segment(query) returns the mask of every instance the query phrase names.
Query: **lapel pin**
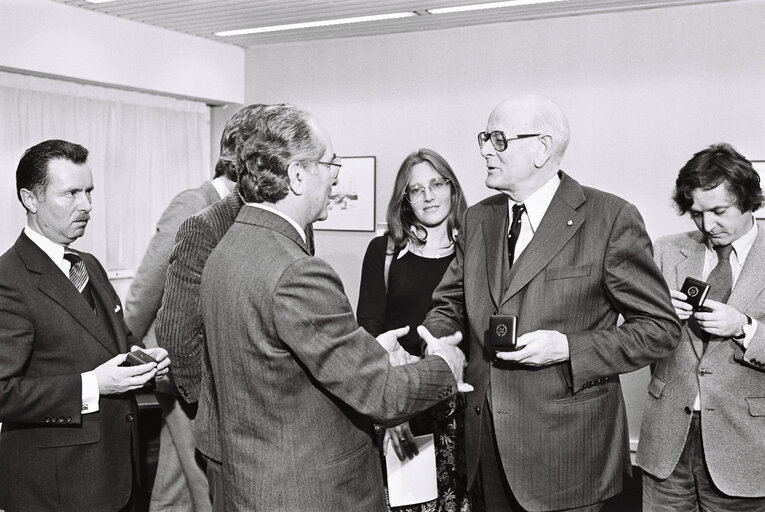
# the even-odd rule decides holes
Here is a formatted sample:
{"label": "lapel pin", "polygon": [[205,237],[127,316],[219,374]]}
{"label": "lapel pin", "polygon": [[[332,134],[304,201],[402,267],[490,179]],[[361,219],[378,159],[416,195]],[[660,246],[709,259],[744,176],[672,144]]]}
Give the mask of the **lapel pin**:
{"label": "lapel pin", "polygon": [[568,220],[567,223],[568,226],[572,226],[573,224],[573,220]]}
{"label": "lapel pin", "polygon": [[119,312],[121,308],[119,304],[117,305],[116,305],[114,309],[114,313],[118,313]]}

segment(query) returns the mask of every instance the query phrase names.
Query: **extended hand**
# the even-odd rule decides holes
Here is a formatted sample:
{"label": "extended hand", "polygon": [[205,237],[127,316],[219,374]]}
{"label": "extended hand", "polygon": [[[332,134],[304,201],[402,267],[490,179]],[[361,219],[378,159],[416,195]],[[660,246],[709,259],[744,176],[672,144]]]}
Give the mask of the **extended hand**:
{"label": "extended hand", "polygon": [[713,335],[723,337],[729,337],[737,334],[741,326],[747,322],[746,316],[733,307],[729,305],[713,300],[707,299],[702,305],[710,311],[697,312],[693,315],[700,327],[705,331]]}
{"label": "extended hand", "polygon": [[466,362],[464,354],[458,347],[462,339],[462,334],[458,331],[451,335],[440,338],[435,338],[424,326],[420,325],[417,329],[418,334],[427,344],[426,355],[437,355],[443,358],[449,365],[458,384],[458,390],[464,392],[473,391],[474,388],[469,384],[463,382],[463,375]]}
{"label": "extended hand", "polygon": [[418,361],[419,357],[410,354],[398,343],[398,339],[406,335],[410,329],[408,325],[404,327],[387,331],[381,334],[376,338],[379,344],[388,352],[390,364],[396,366],[412,363]]}
{"label": "extended hand", "polygon": [[398,458],[402,461],[406,458],[413,459],[418,453],[418,451],[414,437],[410,429],[409,423],[406,422],[395,427],[386,429],[383,444],[383,454],[387,456],[387,449],[389,440]]}
{"label": "extended hand", "polygon": [[670,290],[671,301],[677,315],[681,321],[687,320],[693,313],[693,308],[689,303],[685,302],[688,298],[686,294],[677,290]]}
{"label": "extended hand", "polygon": [[119,354],[99,366],[94,370],[97,380],[100,395],[109,395],[122,393],[133,390],[139,389],[144,386],[147,382],[157,374],[157,364],[152,362],[141,365],[120,367],[119,365],[125,360],[127,354]]}
{"label": "extended hand", "polygon": [[563,334],[557,331],[547,330],[539,330],[524,334],[517,339],[517,344],[518,350],[510,352],[497,352],[497,358],[531,366],[543,366],[569,360],[570,355],[567,337]]}

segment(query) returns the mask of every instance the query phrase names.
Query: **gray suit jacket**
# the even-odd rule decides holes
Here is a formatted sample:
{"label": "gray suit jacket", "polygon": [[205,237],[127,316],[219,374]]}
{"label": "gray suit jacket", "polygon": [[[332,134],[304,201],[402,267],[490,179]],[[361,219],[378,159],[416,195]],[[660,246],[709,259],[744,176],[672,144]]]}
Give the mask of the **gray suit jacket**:
{"label": "gray suit jacket", "polygon": [[[473,482],[479,462],[481,432],[480,428],[485,396],[490,396],[498,448],[511,490],[521,505],[530,510],[552,510],[579,507],[603,500],[621,491],[622,473],[630,470],[627,423],[618,374],[637,369],[667,355],[677,342],[680,328],[670,301],[668,289],[652,258],[652,245],[636,208],[618,197],[580,185],[562,172],[562,181],[531,242],[520,255],[509,272],[506,239],[508,219],[507,195],[498,194],[468,209],[458,241],[456,256],[434,294],[435,306],[423,323],[436,337],[460,329],[468,341],[469,360],[465,380],[476,388],[467,395],[466,442],[469,484]],[[486,341],[490,316],[497,313],[518,315],[518,335],[542,329],[558,331],[568,336],[570,361],[538,368],[491,362],[494,356]],[[617,325],[618,315],[622,315],[625,323]]]}
{"label": "gray suit jacket", "polygon": [[201,299],[212,371],[220,412],[226,504],[229,510],[308,511],[349,510],[386,511],[379,457],[372,444],[371,418],[382,423],[399,422],[456,393],[456,383],[446,363],[439,357],[427,357],[418,363],[394,368],[389,365],[387,352],[357,323],[338,276],[325,261],[313,257],[293,226],[277,214],[244,205],[236,221],[207,260],[202,279]]}
{"label": "gray suit jacket", "polygon": [[126,328],[119,299],[99,262],[91,254],[79,253],[86,265],[94,300],[98,302],[98,316],[47,254],[22,233],[13,247],[0,257],[0,420],[3,424],[0,436],[0,508],[8,512],[45,510],[68,511],[120,510],[130,497],[136,451],[131,451],[137,444],[136,406],[131,393],[99,397],[99,411],[82,415],[81,373],[89,371],[138,343]]}
{"label": "gray suit jacket", "polygon": [[[649,384],[639,443],[637,463],[646,471],[659,478],[666,478],[674,469],[683,449],[691,420],[691,412],[697,392],[700,392],[702,409],[701,418],[705,460],[714,484],[727,495],[745,497],[764,497],[765,491],[765,373],[741,361],[741,349],[733,339],[712,338],[705,353],[698,338],[685,325],[677,349],[668,357],[657,364]],[[761,227],[727,303],[757,321],[759,324],[748,350],[762,349],[765,342],[765,232]],[[656,243],[656,259],[670,287],[679,290],[686,276],[700,278],[703,270],[705,248],[702,234],[696,231],[658,239]]]}
{"label": "gray suit jacket", "polygon": [[210,254],[234,222],[243,204],[241,197],[236,189],[230,195],[187,219],[178,230],[175,246],[170,256],[162,308],[157,315],[156,334],[158,344],[167,350],[173,364],[172,368],[174,380],[178,390],[187,403],[199,402],[195,426],[196,447],[206,456],[220,463],[221,459],[218,419],[218,410],[206,347],[199,292],[203,269]]}
{"label": "gray suit jacket", "polygon": [[149,347],[157,347],[154,329],[155,318],[162,302],[169,257],[172,249],[178,228],[184,220],[220,199],[218,192],[210,182],[205,182],[199,188],[186,190],[176,195],[160,217],[154,234],[128,291],[125,303],[125,320],[133,334],[140,339]]}

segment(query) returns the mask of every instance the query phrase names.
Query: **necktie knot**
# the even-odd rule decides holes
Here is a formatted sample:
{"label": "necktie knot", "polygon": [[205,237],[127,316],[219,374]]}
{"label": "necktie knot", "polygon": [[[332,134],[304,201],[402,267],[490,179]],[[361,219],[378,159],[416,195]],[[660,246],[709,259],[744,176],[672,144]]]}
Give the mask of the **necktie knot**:
{"label": "necktie knot", "polygon": [[729,260],[733,247],[731,244],[726,245],[713,246],[713,248],[717,254],[719,261],[725,260]]}
{"label": "necktie knot", "polygon": [[85,264],[81,257],[77,254],[66,249],[63,258],[70,262],[69,279],[79,292],[82,292],[88,282],[89,278]]}
{"label": "necktie knot", "polygon": [[514,225],[519,222],[520,222],[522,214],[526,211],[526,209],[525,204],[521,203],[519,204],[514,204],[512,208],[513,216],[513,223]]}

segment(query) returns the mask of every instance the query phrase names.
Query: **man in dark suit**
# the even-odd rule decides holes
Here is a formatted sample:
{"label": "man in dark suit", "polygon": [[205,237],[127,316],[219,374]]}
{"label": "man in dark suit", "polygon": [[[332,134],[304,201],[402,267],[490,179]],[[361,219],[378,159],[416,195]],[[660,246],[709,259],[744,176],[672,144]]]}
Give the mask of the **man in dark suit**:
{"label": "man in dark suit", "polygon": [[88,151],[78,144],[50,139],[25,151],[16,172],[17,195],[27,212],[27,225],[13,247],[0,258],[0,420],[4,425],[0,438],[0,508],[8,512],[36,510],[76,511],[128,510],[136,483],[136,407],[131,391],[139,389],[153,377],[167,373],[168,361],[165,350],[157,348],[145,350],[159,362],[123,367],[128,351],[140,346],[124,323],[120,302],[102,266],[92,255],[72,250],[69,245],[83,235],[91,213],[92,174],[87,162]]}
{"label": "man in dark suit", "polygon": [[[175,197],[160,218],[154,235],[132,282],[125,301],[125,320],[132,333],[142,339],[145,345],[151,347],[162,346],[170,351],[173,345],[166,346],[166,339],[178,339],[184,332],[195,332],[197,325],[184,322],[163,331],[164,339],[159,337],[155,328],[158,323],[158,311],[162,305],[168,271],[169,261],[179,227],[186,219],[231,194],[237,180],[236,161],[236,142],[246,134],[255,121],[263,105],[256,104],[242,108],[233,115],[224,128],[220,143],[220,154],[212,181],[203,183],[199,188],[183,191]],[[188,372],[187,359],[178,354],[180,363],[172,368],[172,374],[183,390],[183,402],[174,397],[179,392],[172,386],[162,386],[162,381],[158,382],[157,395],[163,414],[157,470],[151,497],[151,510],[165,510],[169,508],[182,508],[189,511],[203,512],[211,509],[210,494],[204,469],[196,456],[194,433],[194,418],[197,412],[196,400],[187,400],[188,395],[185,378]],[[178,305],[173,292],[170,306],[165,298],[165,307],[172,309],[172,313],[185,319],[194,315],[199,310],[197,306],[184,303]]]}
{"label": "man in dark suit", "polygon": [[[683,324],[682,336],[675,351],[656,365],[649,385],[636,462],[646,471],[643,477],[643,510],[647,512],[672,511],[765,511],[765,329],[765,233],[760,232],[752,213],[763,205],[763,196],[759,177],[749,161],[727,144],[716,144],[696,153],[680,171],[676,183],[674,200],[680,213],[688,212],[699,230],[659,239],[656,243],[656,259],[669,285],[674,307]],[[687,276],[706,281],[712,286],[701,309],[692,307],[688,300],[697,294],[690,287],[687,294],[680,291]]]}
{"label": "man in dark suit", "polygon": [[[264,116],[265,129],[242,147],[239,185],[245,203],[235,222],[211,254],[204,269],[201,288],[202,310],[217,402],[219,406],[226,510],[312,511],[339,510],[386,511],[380,462],[372,445],[371,419],[396,423],[456,393],[465,357],[449,340],[430,340],[433,354],[416,363],[396,367],[390,366],[387,352],[357,324],[339,278],[327,263],[310,254],[303,227],[326,217],[330,191],[341,166],[328,135],[313,118],[293,106],[282,106]],[[403,334],[407,328],[381,335],[381,339]]]}
{"label": "man in dark suit", "polygon": [[[477,139],[488,170],[486,185],[501,192],[469,208],[457,244],[456,256],[434,295],[435,305],[423,324],[437,337],[459,330],[468,339],[466,379],[476,390],[467,396],[466,441],[469,486],[479,474],[480,489],[489,511],[600,510],[603,501],[621,491],[623,474],[631,471],[626,415],[618,376],[666,356],[676,343],[679,328],[666,285],[652,260],[652,247],[637,208],[618,197],[581,185],[559,169],[569,138],[568,123],[561,109],[547,98],[528,94],[499,104],[489,116],[486,130]],[[517,317],[517,350],[494,350],[491,343],[505,333],[500,329],[489,332],[493,315],[497,326],[511,324],[503,315]],[[624,324],[616,324],[621,314]]]}

